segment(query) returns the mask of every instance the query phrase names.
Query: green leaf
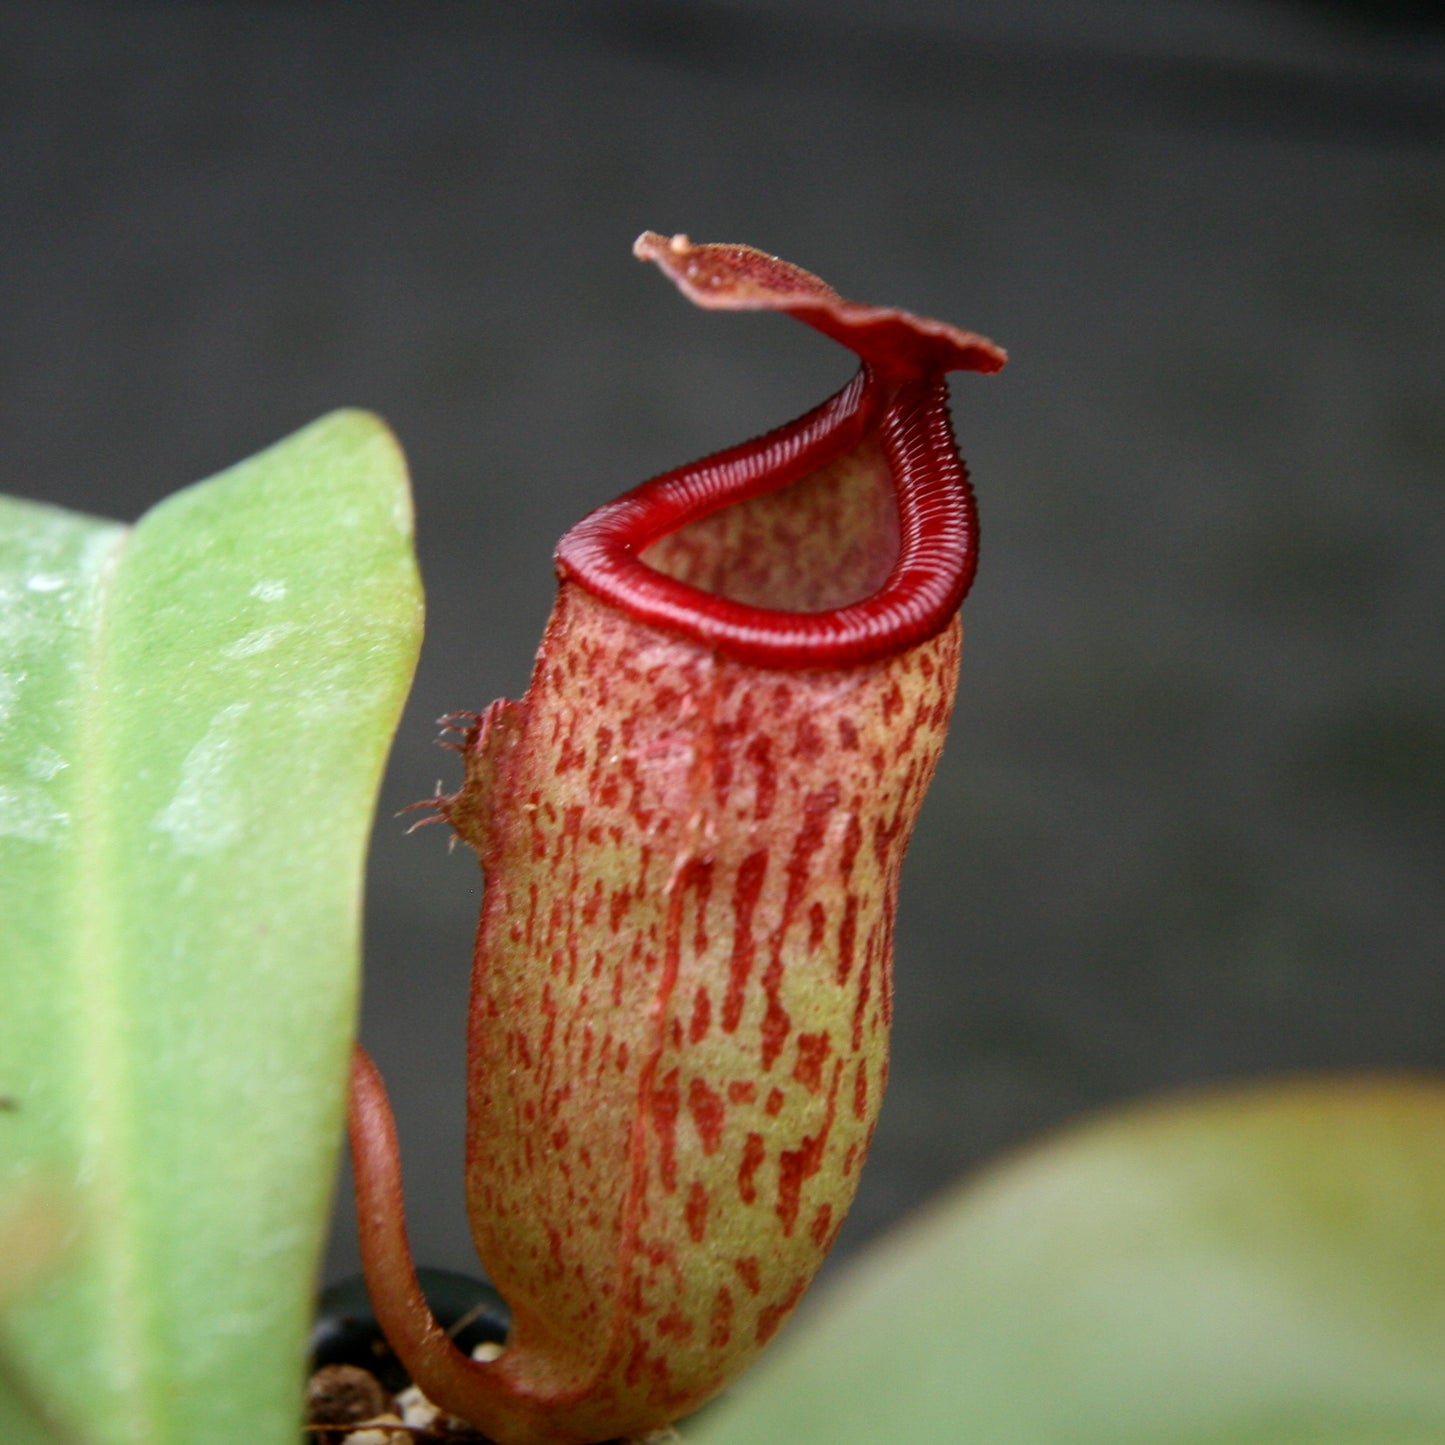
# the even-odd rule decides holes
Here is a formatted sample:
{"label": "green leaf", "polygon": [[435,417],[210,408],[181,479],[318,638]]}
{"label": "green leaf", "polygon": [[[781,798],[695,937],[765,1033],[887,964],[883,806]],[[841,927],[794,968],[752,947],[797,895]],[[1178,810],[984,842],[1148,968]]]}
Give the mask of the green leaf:
{"label": "green leaf", "polygon": [[348,1049],[356,1008],[363,859],[382,766],[415,662],[422,616],[404,459],[383,424],[364,413],[336,413],[228,472],[167,499],[132,529],[20,501],[0,500],[0,1128],[0,1198],[24,1186],[54,1191],[74,1221],[58,1270],[5,1314],[0,1351],[10,1370],[91,1445],[295,1445],[307,1322],[340,1137]]}
{"label": "green leaf", "polygon": [[988,1172],[873,1251],[813,1303],[757,1373],[711,1413],[684,1428],[687,1445],[934,1445],[1432,1445],[1445,1439],[1445,1082],[1343,1078],[1237,1090],[1152,1104],[1086,1124]]}

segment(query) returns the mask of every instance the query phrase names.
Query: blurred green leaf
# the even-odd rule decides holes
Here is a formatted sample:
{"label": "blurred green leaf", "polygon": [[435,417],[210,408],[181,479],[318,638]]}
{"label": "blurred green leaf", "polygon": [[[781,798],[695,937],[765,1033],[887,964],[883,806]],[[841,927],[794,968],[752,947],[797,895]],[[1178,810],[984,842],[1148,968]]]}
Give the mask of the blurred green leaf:
{"label": "blurred green leaf", "polygon": [[758,1370],[713,1411],[683,1429],[689,1445],[934,1445],[1436,1445],[1445,1439],[1445,1082],[1367,1078],[1307,1081],[1185,1097],[1132,1109],[1070,1131],[989,1171],[888,1239],[814,1300]]}
{"label": "blurred green leaf", "polygon": [[170,497],[132,529],[17,500],[0,500],[0,1165],[0,1195],[42,1178],[69,1190],[75,1220],[59,1270],[5,1313],[0,1355],[92,1445],[295,1445],[305,1336],[337,1151],[357,990],[361,872],[381,768],[414,666],[422,616],[404,459],[383,424],[362,413],[337,413],[218,477]]}
{"label": "blurred green leaf", "polygon": [[24,1380],[20,1378],[4,1355],[0,1355],[0,1439],[7,1445],[79,1445],[79,1439],[56,1421],[46,1421],[44,1407]]}

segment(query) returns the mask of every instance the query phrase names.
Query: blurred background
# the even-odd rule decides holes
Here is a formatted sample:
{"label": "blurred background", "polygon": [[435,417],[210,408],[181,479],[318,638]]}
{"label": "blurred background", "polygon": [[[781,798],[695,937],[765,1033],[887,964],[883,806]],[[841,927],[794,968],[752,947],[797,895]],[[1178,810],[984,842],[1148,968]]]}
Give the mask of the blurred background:
{"label": "blurred background", "polygon": [[[433,1264],[472,1267],[461,1195],[464,1009],[480,877],[438,828],[407,837],[395,811],[459,772],[433,745],[437,715],[522,692],[552,597],[551,546],[584,511],[649,475],[792,418],[848,378],[848,355],[785,318],[697,313],[628,251],[641,228],[756,244],[816,271],[854,299],[905,306],[992,335],[1014,358],[1001,377],[955,379],[957,429],[981,498],[984,542],[954,732],[908,864],[899,935],[894,1080],[844,1251],[998,1150],[1089,1109],[1180,1084],[1281,1071],[1445,1066],[1445,33],[1438,5],[1252,0],[674,0],[178,3],[9,0],[0,7],[0,488],[125,519],[341,404],[376,408],[398,431],[414,472],[429,638],[382,798],[368,897],[364,1035],[389,1080],[400,1119],[417,1255]],[[345,1192],[328,1272],[348,1273],[355,1258]]]}

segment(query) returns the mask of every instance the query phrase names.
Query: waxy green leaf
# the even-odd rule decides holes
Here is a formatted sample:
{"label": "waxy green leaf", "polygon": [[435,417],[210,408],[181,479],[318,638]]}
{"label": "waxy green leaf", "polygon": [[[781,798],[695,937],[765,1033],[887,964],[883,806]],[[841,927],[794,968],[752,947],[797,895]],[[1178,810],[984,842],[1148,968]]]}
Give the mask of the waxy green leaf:
{"label": "waxy green leaf", "polygon": [[1134,1108],[1073,1130],[986,1173],[876,1249],[814,1302],[759,1370],[711,1414],[683,1428],[689,1445],[876,1445],[883,1440],[935,1445],[1434,1445],[1445,1438],[1445,1080],[1344,1079],[1238,1089]]}
{"label": "waxy green leaf", "polygon": [[416,660],[422,612],[404,460],[384,425],[364,413],[336,413],[232,470],[169,498],[131,528],[22,501],[0,500],[0,1200],[43,1189],[69,1219],[62,1258],[0,1320],[0,1359],[80,1440],[107,1445],[295,1445],[305,1336],[339,1140],[358,981],[360,901],[365,850],[382,766]]}

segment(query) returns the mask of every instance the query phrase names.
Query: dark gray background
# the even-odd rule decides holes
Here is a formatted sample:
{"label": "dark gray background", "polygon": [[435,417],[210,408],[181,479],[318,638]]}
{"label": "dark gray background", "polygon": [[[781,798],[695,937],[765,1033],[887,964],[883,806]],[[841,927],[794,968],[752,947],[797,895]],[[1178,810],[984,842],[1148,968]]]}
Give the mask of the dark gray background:
{"label": "dark gray background", "polygon": [[[383,798],[369,892],[365,1034],[390,1080],[401,1119],[417,1253],[435,1263],[470,1263],[460,1192],[463,1012],[479,877],[437,829],[407,839],[392,812],[456,771],[431,742],[436,715],[521,691],[551,599],[550,547],[583,511],[648,475],[792,417],[847,378],[846,355],[781,318],[703,316],[627,253],[642,227],[757,244],[810,267],[859,300],[905,305],[988,333],[1014,353],[1002,377],[956,381],[959,432],[981,496],[985,532],[955,731],[909,863],[900,931],[894,1083],[847,1242],[852,1246],[998,1148],[1089,1108],[1181,1082],[1304,1068],[1438,1066],[1445,1062],[1441,812],[1445,741],[1442,551],[1445,547],[1445,54],[1432,5],[1322,8],[1267,0],[651,3],[10,3],[0,7],[0,470],[5,489],[125,518],[342,403],[375,407],[395,425],[414,466],[430,634]],[[331,1269],[355,1258],[344,1209]]]}

